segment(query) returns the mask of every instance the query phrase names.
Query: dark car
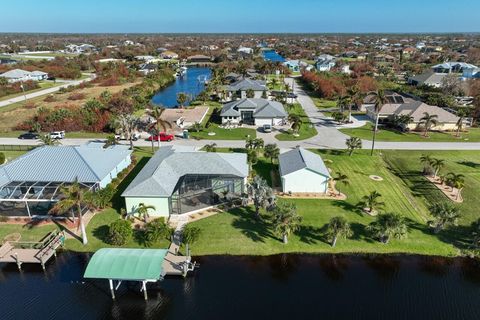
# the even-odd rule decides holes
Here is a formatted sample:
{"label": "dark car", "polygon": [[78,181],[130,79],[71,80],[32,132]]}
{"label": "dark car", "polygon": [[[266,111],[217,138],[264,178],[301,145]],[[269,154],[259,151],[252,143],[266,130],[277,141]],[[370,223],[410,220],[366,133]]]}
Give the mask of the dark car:
{"label": "dark car", "polygon": [[37,139],[39,138],[39,134],[32,132],[26,132],[28,133],[24,133],[19,136],[18,139]]}
{"label": "dark car", "polygon": [[295,99],[299,96],[297,94],[290,92],[291,93],[287,93],[287,98],[291,98]]}

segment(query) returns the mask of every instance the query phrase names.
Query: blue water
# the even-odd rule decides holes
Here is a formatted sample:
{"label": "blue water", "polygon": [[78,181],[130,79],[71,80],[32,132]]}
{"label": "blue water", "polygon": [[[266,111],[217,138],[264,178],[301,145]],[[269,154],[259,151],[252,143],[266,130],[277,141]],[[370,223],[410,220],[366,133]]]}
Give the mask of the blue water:
{"label": "blue water", "polygon": [[188,68],[186,75],[183,77],[178,77],[174,83],[166,88],[156,93],[152,98],[152,102],[158,105],[162,105],[167,108],[173,108],[178,106],[177,99],[177,94],[181,92],[187,93],[191,95],[193,99],[204,90],[205,86],[204,83],[199,81],[199,77],[209,79],[211,78],[211,68],[192,67],[194,68]]}
{"label": "blue water", "polygon": [[284,62],[286,61],[284,57],[277,53],[277,52],[273,50],[269,50],[267,51],[263,51],[263,56],[265,60],[275,62]]}

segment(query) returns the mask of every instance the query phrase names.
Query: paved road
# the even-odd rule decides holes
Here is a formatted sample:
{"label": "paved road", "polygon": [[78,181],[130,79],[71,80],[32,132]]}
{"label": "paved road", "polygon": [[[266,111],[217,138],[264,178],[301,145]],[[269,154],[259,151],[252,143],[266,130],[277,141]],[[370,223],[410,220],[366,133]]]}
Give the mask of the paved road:
{"label": "paved road", "polygon": [[[94,74],[90,74],[90,77],[85,79],[80,80],[66,81],[64,80],[56,82],[60,82],[64,84],[49,88],[31,93],[26,93],[26,98],[27,100],[56,92],[60,90],[60,88],[65,88],[69,86],[74,85],[72,86],[78,85],[84,82],[93,80],[96,76]],[[7,100],[0,101],[0,108],[7,106],[14,103],[21,102],[25,100],[25,96],[21,95]]]}

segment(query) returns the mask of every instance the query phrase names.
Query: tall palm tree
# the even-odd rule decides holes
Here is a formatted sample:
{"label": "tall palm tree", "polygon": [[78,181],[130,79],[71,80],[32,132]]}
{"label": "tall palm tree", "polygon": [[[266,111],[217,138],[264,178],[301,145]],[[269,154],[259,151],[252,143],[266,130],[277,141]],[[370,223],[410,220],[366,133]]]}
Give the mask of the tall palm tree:
{"label": "tall palm tree", "polygon": [[288,244],[288,237],[291,233],[296,231],[300,228],[303,217],[297,214],[296,205],[292,203],[280,203],[274,208],[273,213],[273,218],[272,222],[274,227],[275,232],[281,236],[284,244]]}
{"label": "tall palm tree", "polygon": [[404,217],[397,214],[389,213],[381,214],[377,216],[376,220],[367,226],[367,230],[372,233],[372,236],[378,239],[381,243],[387,244],[392,237],[399,239],[406,237],[408,232],[408,228],[406,223]]}
{"label": "tall palm tree", "polygon": [[349,151],[349,156],[353,156],[352,155],[355,149],[359,149],[362,148],[362,141],[360,138],[356,137],[352,137],[348,139],[345,141],[347,148]]}
{"label": "tall palm tree", "polygon": [[62,200],[58,201],[51,210],[52,213],[65,213],[72,209],[76,211],[78,222],[78,227],[81,231],[83,245],[87,245],[88,241],[82,214],[82,207],[88,204],[85,198],[86,190],[79,185],[77,178],[71,185],[62,187],[60,188],[60,192],[63,196]]}
{"label": "tall palm tree", "polygon": [[255,215],[257,219],[260,219],[260,208],[267,209],[271,207],[275,204],[275,198],[273,190],[263,178],[259,176],[255,176],[251,182],[247,186],[247,192],[248,196],[253,202],[255,209]]}
{"label": "tall palm tree", "polygon": [[420,157],[420,162],[422,163],[424,167],[423,170],[423,174],[430,174],[432,171],[432,165],[433,159],[430,155],[424,154]]}
{"label": "tall palm tree", "polygon": [[347,108],[350,106],[351,109],[351,103],[352,105],[351,97],[348,95],[342,95],[344,96],[339,96],[337,100],[337,106],[340,110],[340,112],[344,112],[345,108]]}
{"label": "tall palm tree", "polygon": [[143,203],[140,203],[138,206],[137,210],[136,210],[139,217],[141,220],[143,217],[144,222],[147,223],[147,220],[149,216],[149,210],[156,210],[155,206],[151,205],[147,205]]}
{"label": "tall palm tree", "polygon": [[387,100],[385,94],[383,90],[380,90],[373,94],[375,94],[374,106],[375,116],[375,124],[374,128],[371,153],[372,156],[375,148],[376,134],[377,134],[379,121],[380,113],[383,107],[387,102]]}
{"label": "tall palm tree", "polygon": [[459,109],[457,113],[458,119],[456,124],[457,128],[456,136],[459,137],[461,136],[461,131],[463,130],[465,119],[469,114],[468,110],[466,109]]}
{"label": "tall palm tree", "polygon": [[434,228],[434,233],[438,233],[442,230],[448,225],[456,225],[460,216],[460,212],[458,207],[452,205],[452,204],[444,202],[439,202],[441,203],[436,203],[430,207],[430,212],[434,218],[432,225]]}
{"label": "tall palm tree", "polygon": [[187,224],[182,231],[182,241],[186,246],[186,255],[190,257],[190,250],[189,246],[193,244],[198,241],[201,235],[202,231],[203,230],[199,228],[191,225],[192,224]]}
{"label": "tall palm tree", "polygon": [[266,144],[264,148],[264,155],[266,158],[270,158],[272,164],[274,159],[278,159],[279,153],[280,155],[280,150],[277,146],[276,144]]}
{"label": "tall palm tree", "polygon": [[332,247],[335,247],[338,238],[342,238],[345,239],[353,235],[352,229],[351,229],[350,225],[344,217],[339,216],[337,217],[333,217],[329,222],[327,228],[326,235],[328,240],[331,243]]}
{"label": "tall palm tree", "polygon": [[[336,172],[336,176],[330,178],[331,185],[332,191],[335,184],[336,186],[338,183],[342,183],[344,186],[348,186],[350,183],[349,177],[347,175],[340,172]],[[341,193],[337,186],[338,195],[342,194]]]}
{"label": "tall palm tree", "polygon": [[116,119],[115,120],[115,126],[120,129],[122,135],[123,135],[129,140],[130,148],[132,151],[133,149],[133,140],[136,129],[137,130],[139,123],[139,118],[132,114],[125,114],[121,113],[123,114],[118,115]]}
{"label": "tall palm tree", "polygon": [[382,207],[386,204],[378,199],[382,198],[381,197],[381,194],[376,191],[372,191],[369,195],[364,196],[362,199],[363,203],[371,214],[373,212],[377,209],[383,208]]}
{"label": "tall palm tree", "polygon": [[347,93],[350,98],[350,103],[348,106],[349,111],[348,120],[349,123],[352,122],[352,106],[355,105],[361,105],[362,103],[363,95],[360,91],[356,85],[355,86],[351,86],[347,91]]}
{"label": "tall palm tree", "polygon": [[292,131],[293,129],[294,135],[298,135],[299,131],[300,130],[303,123],[301,117],[295,114],[290,114],[288,117],[288,121],[290,124]]}
{"label": "tall palm tree", "polygon": [[[160,107],[154,106],[150,112],[149,113],[150,116],[155,119],[155,123],[150,126],[154,127],[158,135],[162,130],[160,129],[163,129],[163,131],[167,131],[167,128],[171,129],[172,128],[172,124],[170,122],[163,119],[163,113],[164,113],[166,109],[164,107]],[[160,137],[158,137],[158,147],[160,147]],[[152,141],[153,143],[153,138]]]}
{"label": "tall palm tree", "polygon": [[444,166],[445,164],[445,160],[436,158],[432,158],[430,164],[432,166],[435,171],[434,172],[434,179],[436,179],[439,172]]}
{"label": "tall palm tree", "polygon": [[423,125],[424,129],[424,137],[428,137],[428,133],[432,126],[436,126],[438,123],[438,119],[437,121],[438,115],[431,114],[433,115],[431,115],[427,112],[424,112],[424,114],[419,123],[421,125]]}

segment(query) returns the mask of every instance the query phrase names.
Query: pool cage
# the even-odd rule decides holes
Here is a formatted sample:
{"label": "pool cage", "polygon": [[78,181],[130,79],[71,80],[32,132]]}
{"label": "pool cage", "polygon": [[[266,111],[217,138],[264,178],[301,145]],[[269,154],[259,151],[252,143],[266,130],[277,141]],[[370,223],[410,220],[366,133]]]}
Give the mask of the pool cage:
{"label": "pool cage", "polygon": [[[63,198],[61,191],[62,187],[70,185],[70,183],[60,182],[19,181],[11,181],[0,188],[0,216],[11,217],[23,217],[36,218],[50,216],[50,210],[55,204]],[[97,190],[97,183],[81,183],[79,184],[87,190]],[[68,214],[56,215],[56,217],[65,218]],[[87,208],[82,208],[83,213],[87,212]]]}

